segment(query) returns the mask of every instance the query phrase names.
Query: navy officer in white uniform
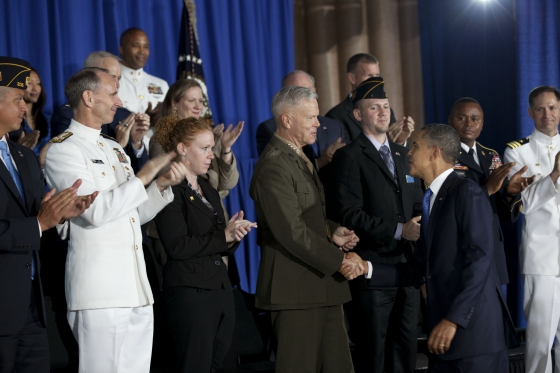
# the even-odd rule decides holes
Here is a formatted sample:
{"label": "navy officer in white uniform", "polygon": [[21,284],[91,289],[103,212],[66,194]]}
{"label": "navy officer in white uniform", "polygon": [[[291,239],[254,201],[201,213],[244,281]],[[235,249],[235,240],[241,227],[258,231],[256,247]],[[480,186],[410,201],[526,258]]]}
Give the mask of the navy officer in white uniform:
{"label": "navy officer in white uniform", "polygon": [[[169,88],[168,83],[162,79],[147,73],[143,69],[150,55],[150,46],[148,38],[144,31],[138,28],[130,28],[121,33],[119,51],[121,59],[122,74],[122,78],[120,82],[119,95],[123,103],[124,108],[133,113],[146,113],[150,116],[152,124],[155,125],[159,113],[160,103],[163,102]],[[151,137],[152,132],[150,131],[147,137]]]}
{"label": "navy officer in white uniform", "polygon": [[149,373],[153,331],[153,296],[148,282],[142,248],[142,236],[140,226],[150,220],[174,198],[170,186],[182,181],[186,172],[183,165],[174,162],[168,171],[153,181],[156,174],[168,164],[173,154],[164,155],[149,161],[135,175],[130,165],[130,160],[117,141],[100,132],[102,124],[111,122],[118,107],[122,106],[115,79],[102,69],[82,69],[66,83],[65,94],[75,114],[67,131],[52,139],[47,152],[45,174],[51,188],[67,188],[77,177],[84,180],[77,194],[81,195],[99,191],[97,199],[82,216],[69,220],[69,249],[66,265],[65,287],[68,304],[68,321],[79,345],[80,372],[133,373]]}

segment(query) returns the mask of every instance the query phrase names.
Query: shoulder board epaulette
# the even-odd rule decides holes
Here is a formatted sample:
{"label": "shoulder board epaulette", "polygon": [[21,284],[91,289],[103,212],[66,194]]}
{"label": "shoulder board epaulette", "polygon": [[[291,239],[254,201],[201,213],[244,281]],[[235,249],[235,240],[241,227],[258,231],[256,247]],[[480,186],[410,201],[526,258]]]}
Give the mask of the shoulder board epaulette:
{"label": "shoulder board epaulette", "polygon": [[282,152],[281,151],[281,150],[275,147],[274,147],[267,152],[265,156],[267,158],[275,157]]}
{"label": "shoulder board epaulette", "polygon": [[68,138],[73,135],[73,133],[69,131],[66,131],[59,135],[52,138],[51,139],[49,142],[50,143],[60,143],[67,139]]}
{"label": "shoulder board epaulette", "polygon": [[116,139],[112,137],[101,132],[100,135],[105,138],[111,140],[116,141],[114,142],[119,142]]}
{"label": "shoulder board epaulette", "polygon": [[529,143],[530,139],[529,138],[526,138],[522,139],[514,141],[507,143],[507,146],[512,149],[518,148],[519,147],[525,144]]}
{"label": "shoulder board epaulette", "polygon": [[481,144],[477,142],[478,145],[482,148],[492,153],[498,154],[498,152],[496,150],[486,147]]}

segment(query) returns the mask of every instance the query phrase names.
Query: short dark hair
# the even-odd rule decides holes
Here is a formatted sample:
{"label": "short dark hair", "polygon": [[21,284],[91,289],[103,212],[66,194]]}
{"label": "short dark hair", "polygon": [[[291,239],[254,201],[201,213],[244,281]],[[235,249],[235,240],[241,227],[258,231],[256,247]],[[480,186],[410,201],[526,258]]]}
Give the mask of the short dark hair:
{"label": "short dark hair", "polygon": [[530,108],[531,107],[533,107],[534,101],[534,99],[540,95],[541,94],[547,92],[551,92],[555,94],[557,101],[560,101],[560,92],[556,87],[552,86],[538,86],[531,91],[528,99]]}
{"label": "short dark hair", "polygon": [[132,35],[137,32],[139,32],[146,33],[141,29],[136,27],[132,27],[132,28],[127,29],[121,34],[120,39],[120,46],[123,46],[126,39]]}
{"label": "short dark hair", "polygon": [[440,150],[444,161],[449,164],[454,164],[459,156],[461,149],[461,141],[457,132],[450,126],[443,124],[430,124],[425,126],[420,130],[424,132],[423,139],[430,148],[437,146]]}
{"label": "short dark hair", "polygon": [[378,64],[379,66],[379,62],[373,55],[366,53],[360,53],[353,56],[348,60],[347,67],[347,72],[355,72],[356,69],[359,63],[374,64]]}
{"label": "short dark hair", "polygon": [[470,97],[463,97],[459,99],[452,105],[452,106],[449,113],[451,115],[456,107],[461,104],[466,103],[473,103],[479,106],[481,106],[479,102],[475,99]]}
{"label": "short dark hair", "polygon": [[78,108],[80,104],[83,91],[89,90],[96,92],[99,88],[102,82],[101,78],[99,76],[99,72],[103,72],[107,73],[106,69],[93,67],[89,67],[81,70],[69,79],[65,86],[65,90],[64,91],[70,106],[74,110]]}

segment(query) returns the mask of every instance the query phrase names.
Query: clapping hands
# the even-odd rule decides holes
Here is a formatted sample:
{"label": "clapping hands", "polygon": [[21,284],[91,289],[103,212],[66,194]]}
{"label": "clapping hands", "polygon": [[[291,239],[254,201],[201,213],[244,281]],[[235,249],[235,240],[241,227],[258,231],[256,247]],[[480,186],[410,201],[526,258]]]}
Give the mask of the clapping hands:
{"label": "clapping hands", "polygon": [[233,215],[229,221],[225,229],[226,243],[231,244],[241,241],[241,239],[251,231],[251,228],[257,228],[257,223],[248,221],[243,219],[245,213],[241,210]]}

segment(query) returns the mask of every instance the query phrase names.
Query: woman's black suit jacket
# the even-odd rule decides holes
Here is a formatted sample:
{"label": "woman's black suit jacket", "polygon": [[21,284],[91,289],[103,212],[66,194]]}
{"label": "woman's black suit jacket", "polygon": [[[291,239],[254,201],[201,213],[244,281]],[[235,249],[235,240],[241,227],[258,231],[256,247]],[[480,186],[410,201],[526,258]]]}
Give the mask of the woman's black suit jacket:
{"label": "woman's black suit jacket", "polygon": [[167,261],[163,269],[163,289],[175,286],[184,286],[205,289],[219,289],[231,287],[226,267],[221,257],[233,253],[238,246],[238,242],[228,249],[225,234],[226,223],[218,192],[205,181],[199,177],[198,182],[206,198],[218,213],[215,217],[212,212],[188,185],[186,180],[172,188],[174,195],[174,201],[168,205],[156,216],[155,220],[158,232],[167,256]]}

